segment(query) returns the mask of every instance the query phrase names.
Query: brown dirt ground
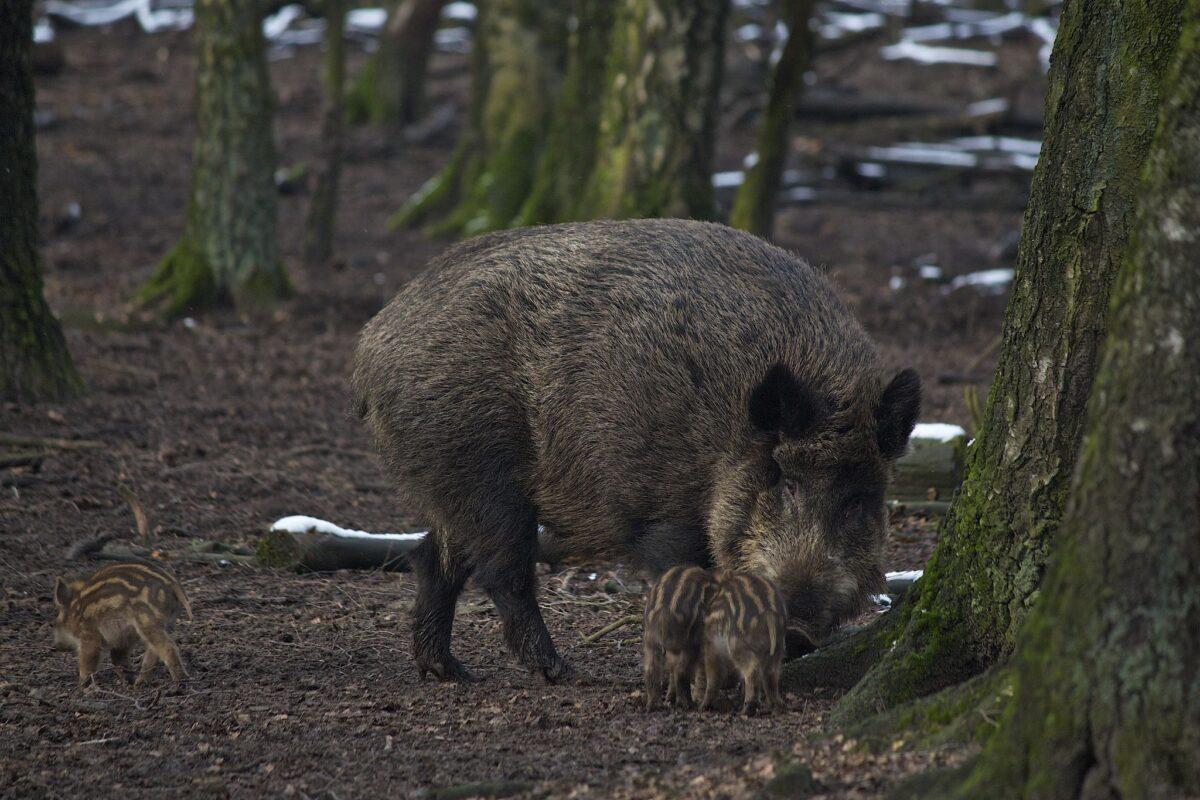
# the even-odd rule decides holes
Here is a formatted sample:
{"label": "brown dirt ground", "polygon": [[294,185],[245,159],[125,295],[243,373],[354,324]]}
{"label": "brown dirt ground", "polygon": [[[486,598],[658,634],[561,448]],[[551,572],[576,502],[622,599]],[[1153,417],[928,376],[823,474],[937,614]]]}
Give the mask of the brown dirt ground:
{"label": "brown dirt ground", "polygon": [[[411,796],[427,788],[496,780],[523,781],[533,797],[751,796],[773,772],[773,753],[791,752],[814,769],[824,797],[876,797],[904,774],[962,757],[957,753],[872,755],[820,734],[830,695],[789,696],[790,710],[771,718],[641,711],[638,628],[629,627],[588,646],[580,636],[639,608],[638,581],[619,565],[590,565],[545,577],[541,600],[558,646],[583,674],[579,685],[544,688],[516,667],[503,648],[496,614],[474,590],[463,599],[456,628],[457,652],[484,681],[471,687],[419,682],[407,654],[411,577],[401,574],[292,575],[219,564],[174,563],[197,611],[178,631],[194,677],[185,693],[170,693],[162,675],[148,688],[126,690],[106,667],[98,693],[76,691],[71,658],[49,650],[53,576],[90,568],[64,560],[68,544],[102,530],[132,536],[132,517],[115,490],[121,482],[133,488],[149,515],[157,547],[170,554],[197,538],[245,548],[277,517],[300,512],[375,531],[416,525],[391,501],[386,477],[347,410],[347,367],[356,330],[444,244],[385,227],[385,218],[448,157],[453,130],[429,146],[411,146],[382,131],[355,130],[348,143],[336,271],[304,271],[296,263],[305,194],[283,196],[279,231],[299,295],[270,320],[249,321],[227,313],[165,326],[129,323],[124,301],[179,234],[186,197],[191,135],[189,36],[147,37],[121,24],[109,30],[66,32],[67,69],[38,80],[39,108],[55,116],[38,134],[47,295],[66,323],[67,339],[90,391],[78,402],[53,406],[0,406],[0,431],[100,441],[100,449],[49,450],[39,473],[0,475],[0,796],[293,795],[303,797]],[[1018,213],[807,207],[782,211],[778,240],[824,268],[895,366],[914,364],[928,379],[927,419],[967,423],[960,386],[940,386],[937,373],[966,370],[998,335],[1004,298],[964,290],[950,295],[915,280],[898,293],[886,287],[893,273],[912,277],[914,257],[934,252],[949,275],[1005,264],[992,250],[1020,224]],[[819,80],[915,97],[977,101],[1022,86],[1036,98],[1041,86],[1031,41],[1005,44],[1005,67],[994,71],[883,64],[870,45],[821,61]],[[271,65],[279,99],[277,130],[281,164],[296,163],[316,152],[318,52],[310,49]],[[921,567],[936,539],[931,523],[905,518],[887,552],[890,569]],[[462,58],[438,56],[434,102],[463,102]],[[867,125],[819,125],[797,133],[804,142],[880,141]],[[726,124],[719,161],[735,165],[750,142],[751,130]],[[72,225],[63,209],[79,202],[83,217]],[[994,363],[986,354],[977,369],[985,381]]]}

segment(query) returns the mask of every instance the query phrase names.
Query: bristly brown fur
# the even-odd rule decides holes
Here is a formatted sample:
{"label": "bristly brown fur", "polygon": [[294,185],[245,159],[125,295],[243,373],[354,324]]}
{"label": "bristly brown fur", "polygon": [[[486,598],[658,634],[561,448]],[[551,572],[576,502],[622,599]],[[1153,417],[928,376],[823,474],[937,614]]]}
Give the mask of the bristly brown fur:
{"label": "bristly brown fur", "polygon": [[58,578],[53,595],[59,612],[54,624],[55,648],[77,651],[79,665],[79,684],[84,687],[92,682],[102,648],[107,646],[117,674],[128,683],[129,650],[138,641],[144,642],[146,649],[137,683],[144,680],[160,660],[165,663],[174,682],[178,685],[186,676],[177,648],[170,635],[171,627],[181,612],[192,618],[190,601],[175,576],[163,566],[144,562],[130,562],[104,566],[85,579],[68,582]]}
{"label": "bristly brown fur", "polygon": [[730,673],[739,676],[743,689],[743,713],[752,713],[762,704],[770,711],[783,707],[779,689],[779,676],[786,648],[787,606],[778,587],[761,576],[743,572],[725,572],[720,574],[703,622],[703,670],[698,672],[696,682],[703,696],[701,709],[710,709]]}
{"label": "bristly brown fur", "polygon": [[361,413],[401,491],[426,518],[432,532],[411,557],[420,587],[414,613],[414,648],[419,670],[448,680],[470,677],[449,651],[454,600],[471,574],[496,602],[509,644],[526,665],[553,681],[570,672],[555,651],[536,605],[533,567],[538,521],[550,528],[565,552],[625,551],[655,572],[688,562],[757,572],[779,583],[800,626],[818,642],[882,585],[883,496],[891,461],[905,446],[919,407],[919,380],[909,371],[888,382],[871,341],[822,277],[806,263],[762,240],[721,225],[680,220],[596,221],[507,231],[482,236],[450,248],[363,329],[354,360],[355,409]]}
{"label": "bristly brown fur", "polygon": [[665,689],[667,702],[686,708],[692,704],[691,684],[703,643],[704,617],[717,585],[709,571],[695,566],[677,566],[666,571],[654,584],[646,597],[644,615],[643,661],[647,711],[660,707]]}

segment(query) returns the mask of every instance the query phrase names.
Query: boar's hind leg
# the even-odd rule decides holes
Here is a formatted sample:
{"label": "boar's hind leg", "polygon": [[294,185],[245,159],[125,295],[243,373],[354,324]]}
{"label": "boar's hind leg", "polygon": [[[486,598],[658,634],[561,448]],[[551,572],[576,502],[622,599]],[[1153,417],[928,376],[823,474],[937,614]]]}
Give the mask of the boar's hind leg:
{"label": "boar's hind leg", "polygon": [[461,558],[447,554],[446,558],[441,557],[443,530],[432,529],[419,546],[408,555],[418,582],[418,591],[413,613],[413,639],[414,657],[420,678],[431,672],[441,681],[469,682],[474,678],[451,653],[450,644],[456,602],[470,571]]}
{"label": "boar's hind leg", "polygon": [[536,593],[535,560],[537,545],[536,519],[533,508],[523,501],[514,501],[507,504],[497,504],[492,507],[490,530],[482,533],[478,540],[487,544],[475,566],[475,580],[490,596],[502,620],[506,643],[522,664],[552,684],[570,680],[574,670],[557,654],[538,607]]}

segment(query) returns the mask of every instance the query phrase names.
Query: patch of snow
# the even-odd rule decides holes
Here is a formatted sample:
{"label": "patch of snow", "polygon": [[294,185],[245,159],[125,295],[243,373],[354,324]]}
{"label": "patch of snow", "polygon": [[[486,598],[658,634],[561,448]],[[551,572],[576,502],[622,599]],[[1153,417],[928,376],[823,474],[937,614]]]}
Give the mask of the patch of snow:
{"label": "patch of snow", "polygon": [[892,276],[889,281],[889,288],[894,291],[898,291],[904,287],[906,282],[903,277],[898,275],[896,276]]}
{"label": "patch of snow", "polygon": [[811,187],[801,186],[795,186],[785,190],[781,198],[786,202],[795,203],[803,203],[812,202],[816,200],[818,196],[816,190]]}
{"label": "patch of snow", "polygon": [[470,50],[470,33],[468,29],[461,27],[439,29],[435,34],[435,45],[443,51],[465,53]]}
{"label": "patch of snow", "polygon": [[923,574],[923,570],[912,570],[910,571],[899,571],[886,573],[885,577],[887,581],[898,580],[910,580],[914,581],[920,579]]}
{"label": "patch of snow", "polygon": [[919,265],[919,274],[922,279],[932,281],[936,281],[941,279],[943,274],[940,267],[932,264]]}
{"label": "patch of snow", "polygon": [[1040,140],[1026,139],[1007,136],[986,136],[976,136],[960,137],[949,140],[947,144],[967,150],[978,151],[996,151],[1008,153],[1017,153],[1036,156],[1040,154],[1042,144]]}
{"label": "patch of snow", "polygon": [[40,17],[35,24],[33,34],[34,43],[47,43],[52,41],[55,37],[54,29],[49,19],[45,17]]}
{"label": "patch of snow", "polygon": [[405,533],[373,533],[357,530],[346,529],[324,520],[306,516],[290,516],[277,520],[271,527],[271,531],[284,531],[292,533],[323,533],[345,538],[358,538],[383,539],[397,541],[413,541],[422,539],[428,533],[424,531]]}
{"label": "patch of snow", "polygon": [[911,438],[916,439],[929,439],[944,442],[949,442],[956,438],[967,435],[965,429],[957,425],[946,423],[918,423],[914,428]]}
{"label": "patch of snow", "polygon": [[944,64],[958,64],[971,66],[992,67],[998,63],[997,55],[991,52],[958,48],[934,47],[909,41],[903,41],[896,44],[881,48],[881,54],[885,60],[894,60],[909,59],[925,65]]}
{"label": "patch of snow", "polygon": [[387,11],[382,8],[360,8],[351,10],[346,14],[345,21],[347,29],[365,33],[377,33],[381,31],[387,19]]}
{"label": "patch of snow", "polygon": [[873,159],[886,161],[944,166],[975,167],[979,158],[973,154],[937,145],[915,143],[883,147],[868,147],[868,156]]}
{"label": "patch of snow", "polygon": [[442,10],[442,19],[448,20],[465,21],[469,22],[475,20],[477,16],[477,8],[473,3],[456,1],[448,3]]}
{"label": "patch of snow", "polygon": [[967,112],[971,117],[1005,113],[1009,108],[1010,104],[1007,99],[1002,97],[978,101],[967,105]]}
{"label": "patch of snow", "polygon": [[855,166],[856,173],[862,177],[882,179],[887,175],[886,167],[882,164],[874,162],[860,162]]}
{"label": "patch of snow", "polygon": [[712,184],[714,188],[731,188],[739,186],[744,182],[745,176],[744,171],[726,171],[713,174],[712,179]]}
{"label": "patch of snow", "polygon": [[957,276],[951,280],[947,287],[947,291],[951,291],[968,286],[974,286],[993,291],[1003,291],[1004,287],[1011,283],[1015,274],[1015,270],[1011,268],[996,268]]}
{"label": "patch of snow", "polygon": [[747,23],[736,29],[734,33],[735,38],[739,41],[751,41],[756,40],[761,37],[763,30],[761,26],[753,23]]}
{"label": "patch of snow", "polygon": [[262,24],[263,36],[269,40],[275,40],[282,36],[291,24],[303,15],[303,7],[297,4],[289,4],[281,8],[275,13],[265,18]]}
{"label": "patch of snow", "polygon": [[758,163],[759,158],[758,153],[752,151],[745,156],[743,160],[743,165],[745,169],[750,169]]}

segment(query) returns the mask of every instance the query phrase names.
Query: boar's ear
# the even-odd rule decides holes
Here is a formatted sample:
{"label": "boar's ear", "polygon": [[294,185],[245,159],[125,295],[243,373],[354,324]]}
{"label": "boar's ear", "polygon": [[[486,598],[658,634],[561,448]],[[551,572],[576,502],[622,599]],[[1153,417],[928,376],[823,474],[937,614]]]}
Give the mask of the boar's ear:
{"label": "boar's ear", "polygon": [[60,577],[57,577],[54,589],[54,600],[57,605],[65,607],[70,601],[72,594],[70,586]]}
{"label": "boar's ear", "polygon": [[763,379],[751,392],[748,407],[751,422],[758,430],[783,438],[799,438],[809,431],[821,416],[823,406],[819,399],[800,382],[784,364],[776,363],[767,372]]}
{"label": "boar's ear", "polygon": [[921,401],[921,383],[917,372],[912,369],[906,369],[897,374],[885,389],[876,412],[878,442],[881,454],[886,459],[896,459],[905,452],[910,436],[919,416]]}

